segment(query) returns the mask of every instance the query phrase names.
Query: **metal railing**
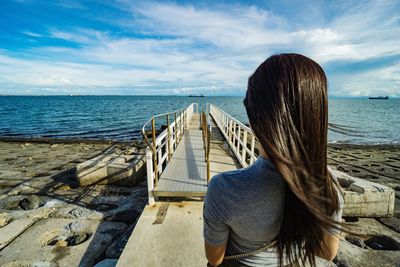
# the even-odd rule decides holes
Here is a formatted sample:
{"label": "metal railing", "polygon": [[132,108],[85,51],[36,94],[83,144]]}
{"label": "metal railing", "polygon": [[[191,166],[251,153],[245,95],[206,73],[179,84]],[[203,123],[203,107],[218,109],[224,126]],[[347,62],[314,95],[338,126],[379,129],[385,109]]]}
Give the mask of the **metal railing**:
{"label": "metal railing", "polygon": [[252,164],[257,158],[257,157],[254,151],[256,138],[249,127],[245,125],[215,105],[209,104],[210,114],[214,120],[224,136],[229,146],[236,157],[240,163],[242,167],[246,167]]}
{"label": "metal railing", "polygon": [[[158,186],[158,181],[167,163],[168,163],[182,138],[194,113],[198,113],[198,103],[193,103],[185,109],[175,111],[157,115],[154,116],[143,125],[142,130],[143,138],[147,145],[146,150],[147,179],[148,187],[149,205],[154,204],[154,197],[153,192],[154,188]],[[156,124],[156,120],[165,122],[165,129],[157,135]],[[150,130],[145,130],[150,127]]]}
{"label": "metal railing", "polygon": [[207,183],[207,185],[210,179],[210,150],[211,130],[211,126],[209,122],[208,121],[207,116],[204,110],[203,110],[201,114],[201,125],[202,131],[203,143],[205,158],[206,163]]}

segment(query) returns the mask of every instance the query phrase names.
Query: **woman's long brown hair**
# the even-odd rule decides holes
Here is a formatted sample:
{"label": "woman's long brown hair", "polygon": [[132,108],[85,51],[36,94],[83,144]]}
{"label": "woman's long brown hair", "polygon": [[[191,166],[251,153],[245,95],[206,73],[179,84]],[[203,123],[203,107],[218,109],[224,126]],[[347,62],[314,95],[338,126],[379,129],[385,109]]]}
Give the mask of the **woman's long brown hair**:
{"label": "woman's long brown hair", "polygon": [[248,81],[248,88],[244,102],[251,127],[263,148],[286,182],[287,186],[285,200],[283,220],[278,237],[278,250],[281,267],[285,259],[289,262],[299,258],[303,263],[308,262],[315,267],[315,256],[324,250],[323,235],[323,230],[331,227],[336,228],[340,227],[331,217],[333,213],[339,209],[338,193],[336,188],[337,184],[327,168],[328,97],[327,93],[327,78],[322,68],[314,61],[300,54],[278,54],[270,57],[260,65]]}

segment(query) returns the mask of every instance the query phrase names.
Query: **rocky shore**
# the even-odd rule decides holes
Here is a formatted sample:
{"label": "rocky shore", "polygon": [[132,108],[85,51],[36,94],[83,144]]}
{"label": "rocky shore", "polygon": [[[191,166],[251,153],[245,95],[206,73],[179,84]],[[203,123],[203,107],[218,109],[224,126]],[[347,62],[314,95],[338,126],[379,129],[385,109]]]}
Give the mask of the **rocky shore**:
{"label": "rocky shore", "polygon": [[[0,266],[94,266],[114,266],[135,226],[136,221],[147,202],[147,189],[144,175],[133,183],[124,181],[112,184],[80,186],[76,178],[76,169],[77,165],[102,154],[113,146],[118,153],[126,155],[144,153],[142,143],[120,143],[33,139],[8,140],[2,139],[0,143]],[[381,145],[377,146],[346,145],[330,144],[328,151],[328,165],[352,176],[387,185],[396,191],[395,215],[390,218],[344,218],[358,235],[348,235],[341,242],[340,251],[334,262],[338,266],[399,266],[400,258],[400,146]]]}
{"label": "rocky shore", "polygon": [[103,261],[102,266],[113,266],[119,257],[147,201],[147,191],[146,184],[118,183],[123,185],[108,184],[79,187],[76,177],[76,165],[100,155],[111,148],[120,154],[143,153],[143,147],[136,143],[122,143],[71,141],[63,142],[59,140],[20,140],[16,142],[0,141],[0,266],[92,266]]}
{"label": "rocky shore", "polygon": [[328,164],[334,168],[354,177],[356,177],[388,186],[395,190],[395,207],[394,216],[389,218],[344,218],[351,228],[354,234],[349,235],[344,233],[344,238],[341,242],[339,252],[334,262],[340,267],[385,266],[400,266],[400,146],[396,145],[343,145],[331,144],[328,148]]}

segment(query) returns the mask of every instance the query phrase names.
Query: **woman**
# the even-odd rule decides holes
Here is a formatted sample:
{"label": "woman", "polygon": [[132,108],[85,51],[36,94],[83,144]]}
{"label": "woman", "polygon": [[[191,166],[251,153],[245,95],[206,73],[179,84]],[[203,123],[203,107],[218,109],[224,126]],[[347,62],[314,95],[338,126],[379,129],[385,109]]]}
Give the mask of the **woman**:
{"label": "woman", "polygon": [[[239,266],[283,266],[290,263],[308,264],[315,266],[315,256],[331,261],[338,251],[341,215],[342,211],[342,198],[337,181],[327,169],[327,146],[328,112],[327,81],[324,71],[316,62],[300,54],[281,54],[272,56],[260,65],[248,81],[248,87],[244,103],[251,128],[261,145],[259,156],[252,166],[243,169],[218,174],[211,179],[204,203],[204,234],[206,255],[211,266]],[[229,259],[225,257],[235,255],[239,259]]]}

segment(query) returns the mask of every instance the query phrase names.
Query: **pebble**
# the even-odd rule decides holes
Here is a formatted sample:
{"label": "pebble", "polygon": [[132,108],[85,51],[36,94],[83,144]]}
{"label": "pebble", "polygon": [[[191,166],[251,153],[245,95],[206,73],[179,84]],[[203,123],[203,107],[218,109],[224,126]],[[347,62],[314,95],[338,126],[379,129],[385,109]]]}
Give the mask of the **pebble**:
{"label": "pebble", "polygon": [[58,240],[56,244],[56,246],[63,247],[67,247],[68,246],[68,242],[64,240]]}
{"label": "pebble", "polygon": [[10,222],[12,218],[11,217],[8,213],[0,213],[0,227],[2,227],[6,225]]}

